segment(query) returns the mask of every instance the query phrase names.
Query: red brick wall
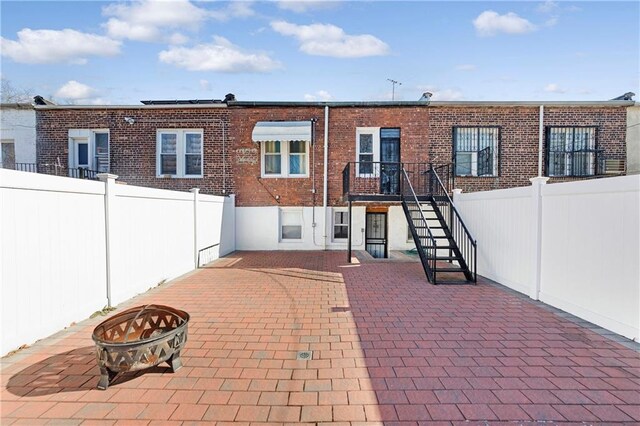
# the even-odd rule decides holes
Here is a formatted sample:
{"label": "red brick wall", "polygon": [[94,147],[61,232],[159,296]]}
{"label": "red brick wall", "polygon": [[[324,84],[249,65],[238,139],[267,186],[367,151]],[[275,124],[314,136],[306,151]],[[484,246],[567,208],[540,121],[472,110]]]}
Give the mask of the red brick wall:
{"label": "red brick wall", "polygon": [[329,132],[329,163],[328,194],[329,205],[343,205],[341,198],[343,194],[342,183],[342,173],[347,163],[356,161],[356,127],[377,127],[400,128],[401,145],[400,150],[401,161],[410,163],[419,162],[429,162],[428,148],[429,144],[429,109],[424,107],[336,107],[330,108],[329,115],[330,119]]}
{"label": "red brick wall", "polygon": [[[37,164],[52,164],[59,160],[63,167],[67,169],[68,155],[68,129],[110,129],[110,172],[119,176],[120,181],[135,185],[185,191],[198,186],[203,193],[214,194],[231,193],[234,187],[233,168],[229,167],[231,148],[226,134],[226,153],[223,147],[223,124],[227,130],[229,126],[229,111],[225,108],[153,109],[67,109],[37,110],[36,114],[37,126]],[[169,178],[156,178],[156,130],[167,128],[180,128],[203,129],[204,177],[199,179]],[[132,116],[137,121],[130,125],[123,118]],[[223,156],[227,165],[223,168]]]}
{"label": "red brick wall", "polygon": [[[322,205],[323,175],[323,146],[324,124],[324,108],[315,106],[307,107],[243,107],[231,108],[230,139],[233,145],[230,162],[236,177],[235,184],[236,206],[313,206],[315,198],[315,205]],[[313,118],[317,119],[315,134],[316,140],[309,153],[309,177],[303,178],[261,178],[261,144],[252,142],[252,132],[256,123],[260,121],[307,121]],[[313,173],[315,169],[315,194],[313,193],[314,183]],[[315,155],[315,162],[311,161]]]}
{"label": "red brick wall", "polygon": [[[455,186],[469,192],[530,185],[530,178],[537,176],[538,170],[538,149],[539,107],[431,107],[429,128],[430,142],[429,153],[435,163],[451,162],[453,145],[452,130],[454,126],[500,126],[499,159],[499,175],[495,177],[455,177]],[[593,125],[598,126],[597,137],[598,148],[603,148],[608,158],[625,159],[626,108],[582,107],[545,107],[544,126],[578,126]],[[551,182],[572,179],[568,178],[552,178]]]}
{"label": "red brick wall", "polygon": [[[210,108],[130,109],[57,109],[37,111],[37,163],[54,163],[58,157],[66,168],[69,129],[110,128],[111,172],[120,176],[120,180],[137,185],[180,190],[200,187],[203,193],[237,193],[237,206],[309,206],[322,204],[323,169],[324,107],[311,106],[286,106]],[[453,126],[500,126],[499,177],[457,177],[455,186],[467,192],[530,185],[529,178],[537,176],[538,158],[538,107],[519,106],[505,107],[422,106],[382,107],[330,107],[328,197],[329,205],[342,205],[342,172],[346,164],[356,160],[356,127],[396,127],[401,129],[401,161],[409,163],[420,162],[449,163],[452,159],[452,130]],[[251,134],[257,121],[302,121],[316,118],[316,142],[309,154],[309,178],[261,178],[260,145],[252,142]],[[156,178],[156,130],[162,128],[204,128],[204,179]],[[545,125],[598,125],[597,142],[608,158],[625,159],[626,108],[622,107],[545,107]],[[132,125],[126,123],[123,117],[135,117],[136,123]],[[223,123],[226,137],[223,150]]]}

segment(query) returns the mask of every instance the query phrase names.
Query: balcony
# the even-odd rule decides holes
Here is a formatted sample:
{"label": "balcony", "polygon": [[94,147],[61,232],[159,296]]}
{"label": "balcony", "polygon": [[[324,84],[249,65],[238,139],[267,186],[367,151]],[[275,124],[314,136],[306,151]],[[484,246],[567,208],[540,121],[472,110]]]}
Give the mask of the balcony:
{"label": "balcony", "polygon": [[58,176],[70,177],[79,179],[98,180],[97,175],[100,172],[86,168],[68,168],[55,164],[20,163],[4,164],[3,163],[2,168],[26,172],[46,174]]}
{"label": "balcony", "polygon": [[343,183],[343,201],[401,201],[402,187],[401,172],[405,169],[415,192],[418,197],[425,199],[432,194],[435,183],[431,171],[435,169],[449,193],[452,186],[451,168],[449,164],[437,166],[427,163],[376,162],[349,162],[342,171]]}

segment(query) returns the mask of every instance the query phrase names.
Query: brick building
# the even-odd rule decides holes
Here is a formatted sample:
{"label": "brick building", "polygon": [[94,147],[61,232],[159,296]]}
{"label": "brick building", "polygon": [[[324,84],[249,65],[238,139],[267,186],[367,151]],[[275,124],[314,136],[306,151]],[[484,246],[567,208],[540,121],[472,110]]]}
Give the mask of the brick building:
{"label": "brick building", "polygon": [[[238,249],[346,249],[347,218],[343,186],[345,172],[352,187],[360,185],[364,192],[391,194],[398,190],[399,167],[392,163],[450,164],[452,184],[466,192],[529,185],[529,180],[540,172],[555,181],[588,177],[619,171],[625,160],[626,109],[633,101],[538,103],[528,102],[215,102],[187,104],[161,102],[138,106],[37,106],[37,162],[63,169],[88,169],[118,174],[119,180],[138,185],[183,190],[198,186],[203,193],[236,194],[236,239]],[[354,204],[351,228],[353,249],[364,249],[369,213],[384,215],[385,251],[413,248],[403,211],[397,202],[368,201]]]}

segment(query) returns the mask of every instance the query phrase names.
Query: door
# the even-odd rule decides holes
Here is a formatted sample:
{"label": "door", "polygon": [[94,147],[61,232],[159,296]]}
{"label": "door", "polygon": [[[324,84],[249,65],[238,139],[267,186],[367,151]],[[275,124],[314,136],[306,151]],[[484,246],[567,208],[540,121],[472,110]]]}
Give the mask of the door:
{"label": "door", "polygon": [[387,227],[386,225],[387,213],[366,213],[366,222],[365,245],[366,251],[371,254],[375,258],[387,258]]}
{"label": "door", "polygon": [[399,194],[400,190],[400,129],[394,128],[382,128],[380,131],[380,153],[381,169],[380,182],[382,194]]}
{"label": "door", "polygon": [[1,158],[2,168],[7,169],[15,169],[16,164],[15,159],[15,145],[13,141],[9,140],[3,140],[1,143],[1,150],[0,154]]}

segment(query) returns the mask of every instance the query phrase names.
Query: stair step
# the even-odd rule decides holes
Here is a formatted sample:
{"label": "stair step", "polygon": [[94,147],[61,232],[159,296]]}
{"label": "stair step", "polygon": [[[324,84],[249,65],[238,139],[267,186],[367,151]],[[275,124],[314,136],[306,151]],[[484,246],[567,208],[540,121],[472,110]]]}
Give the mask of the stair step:
{"label": "stair step", "polygon": [[458,257],[454,256],[445,256],[439,257],[441,256],[436,256],[435,260],[436,259],[438,261],[459,260]]}
{"label": "stair step", "polygon": [[440,272],[465,272],[465,269],[464,269],[460,267],[437,267],[436,266],[435,271]]}
{"label": "stair step", "polygon": [[[449,245],[438,245],[432,248],[437,249],[452,249],[457,247],[450,245]],[[424,250],[427,250],[427,247],[423,247]]]}

